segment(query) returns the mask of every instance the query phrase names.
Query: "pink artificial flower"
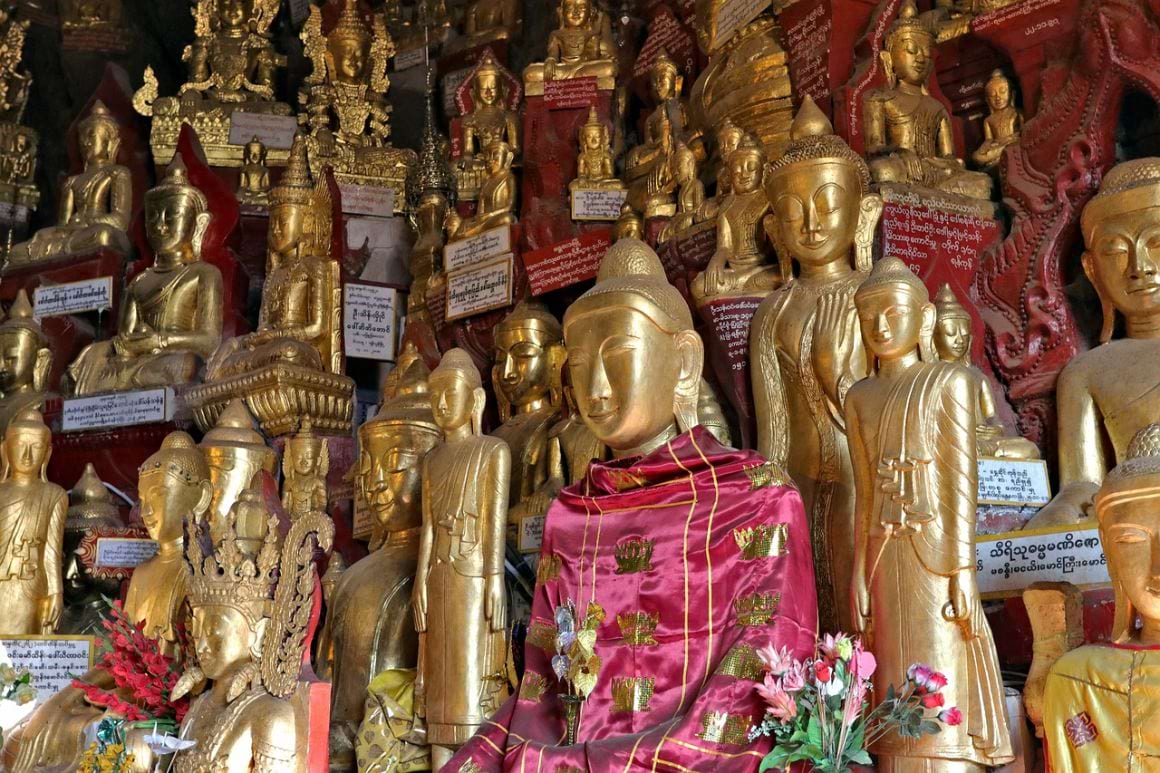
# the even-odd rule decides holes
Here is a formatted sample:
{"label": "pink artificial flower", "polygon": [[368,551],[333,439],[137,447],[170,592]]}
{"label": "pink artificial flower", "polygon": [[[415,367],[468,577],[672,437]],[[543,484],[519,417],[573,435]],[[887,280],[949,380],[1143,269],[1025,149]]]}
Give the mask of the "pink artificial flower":
{"label": "pink artificial flower", "polygon": [[839,642],[843,637],[842,633],[836,637],[828,633],[818,642],[818,647],[820,651],[828,660],[832,661],[839,657]]}
{"label": "pink artificial flower", "polygon": [[775,693],[782,691],[776,678],[767,673],[764,678],[763,682],[756,685],[756,690],[761,698],[769,705],[773,706]]}
{"label": "pink artificial flower", "polygon": [[868,651],[862,650],[860,644],[855,647],[851,668],[852,674],[859,679],[864,680],[869,680],[876,670],[876,659],[872,653]]}
{"label": "pink artificial flower", "polygon": [[908,668],[907,675],[908,679],[914,682],[921,692],[926,690],[932,671],[928,666],[920,663],[913,664]]}
{"label": "pink artificial flower", "polygon": [[781,683],[782,689],[791,694],[798,692],[804,688],[805,682],[804,667],[799,663],[795,663],[790,669],[786,671],[782,677]]}
{"label": "pink artificial flower", "polygon": [[768,713],[778,720],[781,724],[785,724],[794,719],[797,714],[797,704],[793,697],[781,689],[775,687],[766,698],[769,705]]}
{"label": "pink artificial flower", "polygon": [[843,714],[843,726],[848,727],[852,725],[861,713],[867,690],[868,681],[865,682],[859,679],[855,679],[852,684],[850,692],[846,697]]}
{"label": "pink artificial flower", "polygon": [[784,646],[779,650],[775,649],[772,645],[768,645],[757,650],[757,654],[759,658],[763,663],[768,671],[775,676],[780,676],[792,667],[794,661],[788,647]]}
{"label": "pink artificial flower", "polygon": [[829,681],[832,675],[832,666],[828,663],[822,660],[817,660],[814,665],[814,671],[816,679],[820,683],[825,683]]}
{"label": "pink artificial flower", "polygon": [[958,726],[962,721],[962,712],[956,707],[951,707],[944,710],[938,714],[938,719],[948,726]]}
{"label": "pink artificial flower", "polygon": [[932,671],[929,676],[926,684],[927,688],[933,691],[939,691],[947,685],[948,681],[946,676],[940,672]]}
{"label": "pink artificial flower", "polygon": [[938,692],[932,692],[925,695],[923,695],[921,701],[924,708],[933,709],[942,707],[944,703],[944,696]]}

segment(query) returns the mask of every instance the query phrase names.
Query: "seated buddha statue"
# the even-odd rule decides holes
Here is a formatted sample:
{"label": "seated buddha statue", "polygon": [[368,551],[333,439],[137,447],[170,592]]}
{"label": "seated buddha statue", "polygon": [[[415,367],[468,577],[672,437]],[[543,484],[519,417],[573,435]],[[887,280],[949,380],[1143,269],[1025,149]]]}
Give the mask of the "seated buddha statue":
{"label": "seated buddha statue", "polygon": [[116,162],[121,142],[120,127],[103,103],[98,100],[78,126],[77,140],[83,164],[82,172],[67,178],[62,184],[56,225],[38,230],[31,240],[14,245],[11,249],[9,261],[13,266],[64,258],[92,252],[105,248],[126,255],[131,248],[127,233],[132,217],[132,181],[128,168]]}
{"label": "seated buddha statue", "polygon": [[243,161],[239,174],[238,186],[236,194],[239,204],[248,206],[265,208],[268,204],[268,197],[270,184],[266,145],[255,135],[243,150]]}
{"label": "seated buddha statue", "polygon": [[45,334],[24,290],[20,290],[8,311],[8,317],[0,323],[0,389],[0,432],[17,415],[28,409],[40,410],[45,400],[50,394],[48,382],[53,363],[53,352],[51,343]]}
{"label": "seated buddha statue", "polygon": [[182,59],[188,63],[188,78],[179,91],[179,96],[195,94],[212,101],[228,104],[237,104],[255,101],[273,101],[275,78],[278,70],[287,60],[276,52],[266,32],[280,8],[268,0],[198,0],[192,11],[195,19],[195,41],[185,48]]}
{"label": "seated buddha statue", "polygon": [[569,190],[624,190],[624,185],[615,174],[609,127],[600,120],[595,107],[591,107],[588,119],[578,130],[578,138],[579,152],[577,158],[577,177],[569,183]]}
{"label": "seated buddha statue", "polygon": [[196,378],[203,363],[221,342],[223,319],[223,280],[219,268],[201,260],[200,247],[211,217],[205,195],[189,182],[179,155],[169,167],[165,180],[145,194],[145,230],[154,254],[154,264],[132,278],[122,298],[118,331],[110,340],[96,342],[86,347],[68,369],[75,395],[84,395],[99,392],[187,384]]}
{"label": "seated buddha statue", "polygon": [[[1128,445],[1137,432],[1160,415],[1160,373],[1153,365],[1160,356],[1160,261],[1147,240],[1160,223],[1160,158],[1135,159],[1115,166],[1104,175],[1099,191],[1086,205],[1080,219],[1085,245],[1082,261],[1085,272],[1100,298],[1104,318],[1099,345],[1074,357],[1062,371],[1057,382],[1059,493],[1028,523],[1028,528],[1077,522],[1089,518],[1090,501],[1108,469],[1123,459]],[[1118,315],[1124,319],[1126,338],[1112,341]]]}
{"label": "seated buddha statue", "polygon": [[464,35],[463,48],[473,47],[499,40],[508,40],[519,36],[522,29],[522,4],[516,0],[474,0],[468,4],[464,17]]}
{"label": "seated buddha statue", "polygon": [[1010,82],[1001,70],[995,69],[985,85],[984,92],[990,113],[983,121],[984,138],[982,143],[971,157],[981,169],[990,169],[997,166],[1005,148],[1018,142],[1021,134],[1023,119],[1022,114],[1015,105]]}
{"label": "seated buddha statue", "polygon": [[1058,773],[1104,770],[1149,770],[1160,753],[1160,746],[1152,729],[1152,706],[1160,687],[1157,668],[1160,654],[1160,592],[1155,583],[1155,568],[1160,557],[1156,539],[1160,531],[1160,424],[1152,423],[1139,430],[1117,467],[1107,474],[1094,498],[1094,510],[1114,592],[1115,610],[1110,640],[1073,649],[1056,660],[1047,677],[1043,697],[1043,733],[1051,772]]}
{"label": "seated buddha statue", "polygon": [[658,241],[663,242],[680,234],[695,224],[705,202],[705,189],[700,177],[700,172],[696,153],[686,144],[680,142],[675,149],[672,163],[674,182],[677,187],[677,207],[675,215],[662,229]]}
{"label": "seated buddha statue", "polygon": [[558,16],[560,26],[549,34],[545,62],[529,64],[524,71],[525,93],[529,96],[543,95],[546,81],[591,77],[597,78],[597,89],[608,90],[614,88],[618,65],[608,17],[589,0],[560,0]]}
{"label": "seated buddha statue", "polygon": [[880,54],[887,77],[887,86],[867,92],[864,101],[864,128],[866,149],[872,177],[876,183],[915,184],[974,198],[990,198],[991,180],[987,174],[966,171],[962,160],[955,157],[951,122],[947,107],[927,91],[927,82],[933,71],[936,34],[928,20],[918,14],[914,0],[904,0],[900,13],[887,34],[885,48]]}
{"label": "seated buddha statue", "polygon": [[477,214],[459,221],[453,217],[449,222],[452,233],[449,242],[458,241],[496,227],[516,223],[515,211],[518,183],[511,167],[515,155],[505,141],[495,141],[485,149],[487,175],[479,189]]}
{"label": "seated buddha statue", "polygon": [[503,141],[508,144],[514,156],[518,156],[522,139],[520,118],[517,111],[509,108],[503,71],[489,48],[484,53],[470,77],[471,109],[460,121],[460,132],[462,151],[456,173],[460,198],[471,200],[476,196],[487,171],[485,151],[494,141]]}
{"label": "seated buddha statue", "polygon": [[[612,245],[601,263],[595,286],[567,308],[563,324],[569,371],[581,418],[615,458],[590,463],[582,482],[562,488],[547,514],[520,689],[451,760],[449,770],[498,771],[540,766],[543,770],[702,769],[710,757],[732,770],[756,771],[766,748],[747,737],[764,710],[750,680],[761,678],[757,647],[787,648],[796,658],[813,654],[817,619],[809,535],[800,498],[783,473],[755,452],[734,450],[720,445],[698,420],[703,348],[685,299],[667,281],[659,258],[645,243],[625,237]],[[576,745],[561,745],[565,730],[562,696],[566,690],[550,665],[556,652],[557,612],[569,600],[591,623],[601,667],[579,714]]]}
{"label": "seated buddha statue", "polygon": [[683,78],[678,67],[665,50],[661,48],[649,71],[651,95],[656,105],[645,122],[640,144],[630,149],[625,158],[624,176],[629,187],[629,201],[635,208],[645,211],[645,216],[671,216],[675,211],[673,196],[677,186],[673,161],[676,149],[682,143],[691,144],[694,139],[688,136],[689,124],[686,105],[681,96]]}

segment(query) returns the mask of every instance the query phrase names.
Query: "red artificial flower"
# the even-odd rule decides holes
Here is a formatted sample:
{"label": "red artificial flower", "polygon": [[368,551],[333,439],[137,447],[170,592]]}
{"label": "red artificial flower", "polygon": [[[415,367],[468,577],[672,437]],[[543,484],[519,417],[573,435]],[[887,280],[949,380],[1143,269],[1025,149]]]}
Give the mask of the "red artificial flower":
{"label": "red artificial flower", "polygon": [[926,684],[927,688],[933,691],[938,691],[947,686],[948,681],[946,676],[940,672],[935,671],[931,671],[927,679]]}
{"label": "red artificial flower", "polygon": [[924,708],[931,709],[940,708],[944,703],[944,698],[942,694],[938,692],[934,692],[923,695],[921,701]]}
{"label": "red artificial flower", "polygon": [[956,726],[962,723],[962,712],[956,707],[950,707],[939,713],[938,718],[941,722],[948,726]]}
{"label": "red artificial flower", "polygon": [[814,663],[814,671],[817,681],[821,683],[825,683],[829,681],[832,675],[832,666],[821,659]]}

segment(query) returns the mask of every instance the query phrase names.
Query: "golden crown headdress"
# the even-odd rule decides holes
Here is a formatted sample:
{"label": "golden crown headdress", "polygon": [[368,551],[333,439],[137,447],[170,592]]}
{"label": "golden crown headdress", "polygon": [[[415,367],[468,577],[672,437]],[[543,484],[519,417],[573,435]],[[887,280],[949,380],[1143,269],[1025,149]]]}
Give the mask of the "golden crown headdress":
{"label": "golden crown headdress", "polygon": [[358,10],[358,0],[346,0],[343,5],[342,11],[338,22],[327,36],[328,41],[334,41],[346,39],[364,42],[370,39],[371,31]]}
{"label": "golden crown headdress", "polygon": [[293,139],[288,161],[278,185],[271,190],[269,195],[271,206],[286,204],[306,205],[311,203],[314,195],[314,186],[310,174],[307,153],[307,137],[298,133]]}
{"label": "golden crown headdress", "polygon": [[[269,513],[261,546],[256,555],[244,550],[236,530],[237,509],[232,508],[223,517],[222,528],[217,543],[213,544],[208,524],[187,521],[188,535],[186,558],[190,568],[189,597],[193,605],[222,605],[238,609],[252,623],[271,612],[270,608],[278,582],[280,553],[278,519],[274,512]],[[205,549],[206,544],[212,546],[210,550]]]}

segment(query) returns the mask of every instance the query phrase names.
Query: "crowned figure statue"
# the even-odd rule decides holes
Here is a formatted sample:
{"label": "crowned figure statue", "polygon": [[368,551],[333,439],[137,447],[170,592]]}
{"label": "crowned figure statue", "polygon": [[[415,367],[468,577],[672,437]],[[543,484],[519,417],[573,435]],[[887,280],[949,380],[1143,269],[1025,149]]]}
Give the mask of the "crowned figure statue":
{"label": "crowned figure statue", "polygon": [[467,82],[457,91],[457,95],[463,95],[462,88],[470,88],[470,110],[460,120],[461,155],[456,170],[458,197],[464,200],[475,200],[487,171],[485,151],[494,141],[505,141],[511,149],[514,157],[519,155],[522,138],[518,102],[520,97],[518,81],[497,62],[489,48],[468,76]]}

